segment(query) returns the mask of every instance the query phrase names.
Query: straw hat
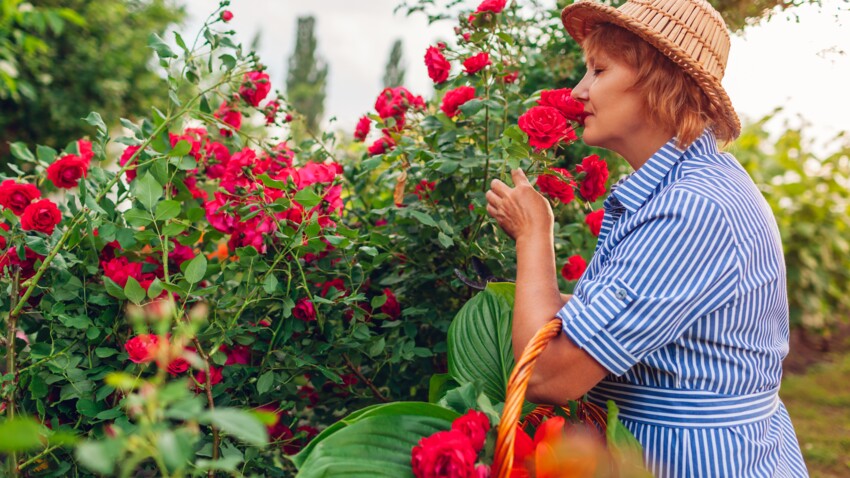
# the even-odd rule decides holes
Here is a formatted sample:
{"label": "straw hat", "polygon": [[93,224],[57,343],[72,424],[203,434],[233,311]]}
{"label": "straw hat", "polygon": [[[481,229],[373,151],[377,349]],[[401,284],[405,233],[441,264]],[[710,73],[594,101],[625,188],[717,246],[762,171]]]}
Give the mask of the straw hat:
{"label": "straw hat", "polygon": [[594,1],[581,0],[563,9],[561,19],[567,31],[580,45],[591,30],[598,24],[609,23],[622,27],[634,33],[655,47],[678,65],[694,79],[723,117],[718,119],[734,136],[725,139],[732,140],[740,134],[741,125],[728,96],[721,84],[727,62],[730,45],[729,33],[720,14],[705,0],[629,0],[617,9]]}

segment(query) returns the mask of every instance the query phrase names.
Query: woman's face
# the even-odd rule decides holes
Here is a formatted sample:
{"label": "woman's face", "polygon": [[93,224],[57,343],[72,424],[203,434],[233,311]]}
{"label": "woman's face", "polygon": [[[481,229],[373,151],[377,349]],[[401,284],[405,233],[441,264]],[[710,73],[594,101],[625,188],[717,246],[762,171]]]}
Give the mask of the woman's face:
{"label": "woman's face", "polygon": [[606,55],[598,53],[594,55],[587,54],[587,73],[580,82],[572,91],[572,96],[584,104],[585,111],[588,115],[584,121],[583,141],[588,145],[601,147],[618,152],[623,152],[623,146],[635,141],[647,126],[643,97],[638,93],[629,89],[634,85],[637,75],[636,71],[623,63],[612,59]]}

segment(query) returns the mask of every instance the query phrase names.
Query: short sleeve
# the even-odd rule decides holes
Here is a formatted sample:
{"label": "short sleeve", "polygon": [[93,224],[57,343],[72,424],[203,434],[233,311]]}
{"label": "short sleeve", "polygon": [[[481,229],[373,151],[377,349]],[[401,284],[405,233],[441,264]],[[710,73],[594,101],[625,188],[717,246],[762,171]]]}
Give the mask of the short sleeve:
{"label": "short sleeve", "polygon": [[586,351],[614,375],[622,375],[649,354],[673,342],[680,337],[695,320],[735,300],[740,275],[737,245],[730,225],[717,205],[707,199],[688,191],[672,191],[658,197],[638,211],[630,220],[628,230],[624,231],[591,279],[580,281],[572,297],[556,315],[563,320],[563,331],[577,346]]}

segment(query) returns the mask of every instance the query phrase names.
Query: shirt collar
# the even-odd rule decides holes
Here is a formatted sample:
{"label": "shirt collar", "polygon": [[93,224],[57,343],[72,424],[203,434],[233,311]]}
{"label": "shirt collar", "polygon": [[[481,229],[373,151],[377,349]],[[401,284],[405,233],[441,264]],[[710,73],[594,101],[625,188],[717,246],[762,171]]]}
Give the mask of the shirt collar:
{"label": "shirt collar", "polygon": [[677,137],[673,137],[655,153],[637,170],[619,181],[611,189],[611,196],[615,198],[628,210],[632,213],[636,212],[650,197],[675,164],[681,159],[686,159],[717,152],[716,140],[712,132],[706,129],[701,136],[684,151],[676,146]]}

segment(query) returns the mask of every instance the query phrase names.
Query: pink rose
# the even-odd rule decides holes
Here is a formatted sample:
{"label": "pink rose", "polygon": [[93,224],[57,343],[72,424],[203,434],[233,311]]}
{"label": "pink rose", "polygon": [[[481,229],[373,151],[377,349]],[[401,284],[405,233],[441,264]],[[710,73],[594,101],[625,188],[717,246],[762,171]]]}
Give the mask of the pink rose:
{"label": "pink rose", "polygon": [[220,17],[225,23],[231,21],[233,17],[233,13],[229,10],[225,10],[221,12]]}
{"label": "pink rose", "polygon": [[[239,130],[241,127],[242,117],[241,112],[227,104],[227,102],[222,102],[218,110],[214,113],[214,117],[226,124],[232,127],[233,130]],[[233,133],[231,129],[227,128],[220,128],[220,134],[227,137],[232,136]]]}

